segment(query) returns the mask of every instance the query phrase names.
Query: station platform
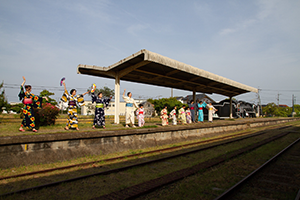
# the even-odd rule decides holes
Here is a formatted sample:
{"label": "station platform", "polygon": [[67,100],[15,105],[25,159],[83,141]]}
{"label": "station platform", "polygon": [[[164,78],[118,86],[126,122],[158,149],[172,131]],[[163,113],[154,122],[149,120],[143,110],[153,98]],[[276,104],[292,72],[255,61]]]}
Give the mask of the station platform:
{"label": "station platform", "polygon": [[205,137],[211,137],[217,134],[223,134],[232,131],[244,130],[250,128],[272,125],[300,120],[300,118],[248,118],[246,119],[224,120],[217,120],[212,123],[208,122],[200,123],[196,123],[185,125],[175,125],[161,126],[161,124],[151,124],[156,128],[134,128],[108,129],[96,131],[66,131],[58,133],[53,133],[37,135],[25,135],[5,137],[1,137],[0,144],[0,168],[7,168],[15,166],[26,165],[41,163],[48,163],[67,160],[90,155],[99,155],[130,150],[140,149],[144,148],[169,144]]}

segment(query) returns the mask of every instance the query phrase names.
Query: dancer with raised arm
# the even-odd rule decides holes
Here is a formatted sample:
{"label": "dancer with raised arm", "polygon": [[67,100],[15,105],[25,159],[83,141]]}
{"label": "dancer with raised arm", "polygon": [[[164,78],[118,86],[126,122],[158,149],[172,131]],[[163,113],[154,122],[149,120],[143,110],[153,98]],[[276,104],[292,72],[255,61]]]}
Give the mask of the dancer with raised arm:
{"label": "dancer with raised arm", "polygon": [[63,102],[68,103],[68,121],[65,127],[65,130],[69,130],[69,128],[79,130],[78,125],[78,120],[77,107],[77,103],[79,106],[83,106],[84,104],[84,95],[88,94],[91,91],[88,91],[80,95],[76,95],[76,90],[72,88],[69,95],[68,91],[67,91],[65,82],[63,79],[62,83],[64,87],[64,93],[61,99]]}
{"label": "dancer with raised arm", "polygon": [[132,124],[132,127],[135,127],[134,122],[135,124],[135,117],[134,112],[138,107],[135,101],[132,97],[132,93],[130,92],[127,93],[127,96],[125,96],[126,89],[124,89],[123,96],[122,95],[124,102],[125,100],[126,105],[125,106],[125,127],[129,127],[129,124]]}
{"label": "dancer with raised arm", "polygon": [[203,124],[204,119],[203,110],[207,105],[205,101],[204,102],[200,101],[198,104],[198,110],[199,108],[198,113],[198,123],[202,122]]}
{"label": "dancer with raised arm", "polygon": [[93,125],[93,127],[91,128],[95,129],[95,126],[102,126],[104,130],[106,128],[105,125],[105,113],[104,111],[105,107],[108,107],[109,103],[112,98],[112,96],[109,98],[102,98],[103,96],[102,92],[99,92],[97,96],[95,95],[94,90],[93,88],[91,94],[92,99],[92,103],[96,102],[95,115]]}
{"label": "dancer with raised arm", "polygon": [[213,121],[213,114],[218,110],[212,105],[211,101],[208,106],[207,104],[208,114],[208,121],[212,123]]}
{"label": "dancer with raised arm", "polygon": [[40,97],[31,93],[31,89],[32,89],[31,85],[25,85],[25,92],[23,87],[26,81],[25,77],[23,75],[23,82],[20,87],[19,98],[23,103],[23,112],[24,118],[21,125],[19,129],[19,131],[23,132],[26,130],[22,129],[25,127],[30,129],[34,132],[38,132],[37,131],[35,128],[35,120],[33,108],[41,108],[42,106],[42,100],[43,98],[47,99],[47,97]]}

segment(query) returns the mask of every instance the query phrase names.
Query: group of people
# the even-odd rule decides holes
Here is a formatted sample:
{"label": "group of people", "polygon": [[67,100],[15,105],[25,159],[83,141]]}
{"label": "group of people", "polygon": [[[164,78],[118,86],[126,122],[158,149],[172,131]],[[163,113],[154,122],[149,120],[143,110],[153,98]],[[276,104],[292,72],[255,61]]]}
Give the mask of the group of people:
{"label": "group of people", "polygon": [[[95,95],[95,90],[93,89],[82,94],[77,95],[76,89],[71,89],[69,94],[66,87],[65,81],[60,82],[64,87],[64,92],[61,98],[62,102],[69,104],[67,110],[68,116],[67,125],[63,128],[66,130],[73,129],[79,130],[78,125],[78,121],[77,106],[84,106],[84,95],[91,93],[92,103],[96,102],[95,110],[95,114],[92,128],[95,130],[96,126],[105,128],[105,114],[104,109],[108,106],[110,101],[113,97],[107,98],[103,98],[102,91]],[[47,99],[47,97],[40,97],[31,93],[32,86],[28,85],[24,85],[26,81],[25,77],[23,77],[23,82],[20,87],[19,98],[24,104],[23,109],[23,113],[24,117],[20,126],[19,131],[23,132],[25,128],[30,128],[33,132],[37,132],[35,125],[35,119],[34,115],[33,108],[41,108],[43,98]],[[123,98],[126,103],[125,118],[126,128],[131,124],[132,127],[135,127],[135,111],[138,121],[138,126],[141,127],[145,125],[143,104],[137,105],[135,101],[132,97],[132,93],[128,91],[127,96],[125,96],[126,88],[124,91]]]}
{"label": "group of people", "polygon": [[[78,122],[77,105],[81,106],[84,105],[84,95],[91,93],[92,103],[96,102],[95,110],[95,114],[92,128],[95,130],[96,126],[105,128],[105,116],[104,109],[108,106],[110,101],[113,97],[107,98],[103,98],[102,92],[100,92],[96,95],[94,89],[78,95],[76,89],[71,89],[69,94],[67,91],[65,81],[61,81],[64,87],[64,92],[61,100],[68,104],[68,120],[64,130],[74,129],[79,130],[78,126]],[[35,128],[35,119],[34,115],[33,108],[41,108],[42,104],[42,99],[47,97],[40,97],[31,93],[31,85],[24,85],[26,81],[25,77],[23,77],[23,82],[20,88],[19,99],[24,103],[23,109],[23,113],[24,117],[20,127],[18,131],[25,131],[24,127],[31,129],[34,132],[38,132]],[[184,104],[178,111],[178,119],[184,124],[196,122],[195,117],[195,111],[197,111],[198,117],[198,123],[203,122],[203,109],[206,108],[208,109],[209,117],[209,121],[212,122],[212,115],[216,110],[212,105],[205,102],[200,101],[196,103],[192,100],[188,105],[190,106],[185,110]],[[123,98],[125,102],[125,127],[135,127],[135,115],[138,120],[138,126],[140,127],[144,126],[145,122],[144,117],[144,109],[142,104],[137,105],[135,101],[132,97],[132,93],[129,91],[125,97],[126,89],[124,89]],[[162,126],[168,125],[168,118],[171,118],[173,122],[173,125],[177,125],[177,112],[176,114],[177,107],[175,106],[168,116],[167,105],[161,111]]]}
{"label": "group of people", "polygon": [[[213,121],[213,114],[218,110],[210,103],[208,104],[204,101],[198,101],[195,104],[193,100],[191,100],[188,104],[189,108],[188,106],[185,110],[185,105],[182,106],[178,111],[178,118],[181,122],[183,124],[195,123],[196,121],[196,115],[198,115],[198,119],[197,122],[199,123],[203,123],[204,121],[204,114],[203,110],[205,107],[208,111],[208,121],[211,122]],[[168,118],[172,119],[172,123],[173,125],[177,125],[177,114],[176,109],[177,111],[177,106],[174,106],[173,110],[168,114],[167,107],[166,104],[162,110],[161,109],[160,117],[162,121],[162,126],[164,126],[168,125]]]}

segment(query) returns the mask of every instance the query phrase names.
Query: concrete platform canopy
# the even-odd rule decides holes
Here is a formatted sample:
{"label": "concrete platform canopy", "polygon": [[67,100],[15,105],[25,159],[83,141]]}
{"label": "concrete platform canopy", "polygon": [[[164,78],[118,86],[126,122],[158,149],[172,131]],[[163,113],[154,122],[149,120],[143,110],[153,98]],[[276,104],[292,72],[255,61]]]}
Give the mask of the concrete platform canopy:
{"label": "concrete platform canopy", "polygon": [[257,93],[258,89],[245,85],[192,66],[158,54],[144,49],[136,53],[108,67],[102,67],[91,65],[78,64],[77,71],[79,74],[83,74],[115,79],[115,100],[116,104],[115,123],[119,123],[117,109],[118,111],[118,103],[120,100],[120,80],[153,85],[167,87],[189,91],[193,91],[193,95],[198,92],[209,94],[215,93],[227,96],[231,98],[238,95],[249,92],[253,92]]}

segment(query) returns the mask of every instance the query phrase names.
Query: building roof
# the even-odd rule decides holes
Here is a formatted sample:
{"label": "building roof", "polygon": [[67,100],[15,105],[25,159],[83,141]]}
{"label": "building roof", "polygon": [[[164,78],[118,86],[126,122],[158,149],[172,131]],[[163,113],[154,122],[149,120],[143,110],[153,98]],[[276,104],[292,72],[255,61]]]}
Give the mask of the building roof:
{"label": "building roof", "polygon": [[183,90],[192,91],[210,94],[215,93],[230,97],[249,92],[258,92],[257,89],[211,73],[161,55],[143,49],[136,53],[108,67],[102,67],[91,65],[87,65],[79,64],[77,68],[78,73],[114,79],[118,77],[122,80],[159,86],[174,88]]}

